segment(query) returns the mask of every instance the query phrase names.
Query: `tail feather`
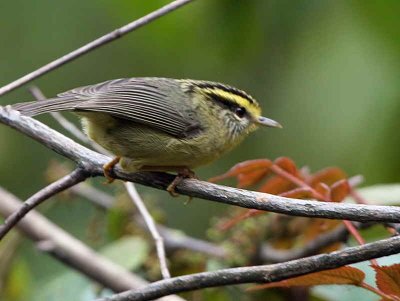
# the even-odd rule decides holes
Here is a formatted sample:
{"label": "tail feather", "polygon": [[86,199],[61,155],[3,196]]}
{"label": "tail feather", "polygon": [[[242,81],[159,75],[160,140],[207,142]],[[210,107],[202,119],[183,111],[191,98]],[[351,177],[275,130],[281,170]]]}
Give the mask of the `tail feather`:
{"label": "tail feather", "polygon": [[46,113],[59,111],[74,110],[75,105],[77,104],[77,100],[69,98],[68,99],[60,98],[52,98],[54,99],[49,99],[41,101],[25,102],[12,105],[12,108],[18,111],[22,114],[28,116],[34,116]]}

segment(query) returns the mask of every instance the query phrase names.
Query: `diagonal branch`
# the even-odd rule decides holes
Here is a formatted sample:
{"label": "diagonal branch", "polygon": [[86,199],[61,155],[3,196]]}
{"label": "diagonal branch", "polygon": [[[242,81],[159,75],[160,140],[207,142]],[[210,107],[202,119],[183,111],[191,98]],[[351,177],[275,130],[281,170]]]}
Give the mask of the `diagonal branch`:
{"label": "diagonal branch", "polygon": [[157,254],[159,260],[161,273],[164,279],[170,278],[171,276],[167,265],[165,253],[165,249],[163,239],[160,234],[154,221],[146,207],[142,199],[138,193],[133,183],[128,182],[124,183],[124,184],[127,191],[131,199],[139,211],[149,231],[155,242]]}
{"label": "diagonal branch", "polygon": [[259,257],[263,262],[274,263],[278,263],[296,259],[308,256],[317,254],[320,250],[334,243],[342,242],[348,239],[349,233],[346,228],[346,227],[342,225],[331,231],[326,233],[321,234],[301,248],[295,248],[289,250],[277,249],[268,244],[265,244],[261,246]]}
{"label": "diagonal branch", "polygon": [[0,240],[24,217],[27,213],[44,201],[60,192],[65,190],[85,180],[89,175],[82,168],[77,168],[69,174],[56,181],[42,189],[36,193],[23,203],[23,204],[18,210],[6,218],[4,223],[0,227]]}
{"label": "diagonal branch", "polygon": [[125,292],[109,297],[99,299],[96,301],[145,301],[175,293],[194,290],[211,287],[249,283],[267,283],[284,280],[293,277],[324,270],[336,268],[346,265],[375,258],[396,254],[400,252],[400,236],[390,238],[359,246],[348,248],[344,250],[333,252],[329,254],[323,254],[277,264],[226,269],[210,272],[206,272],[172,278],[155,282],[143,288]]}
{"label": "diagonal branch", "polygon": [[176,0],[152,12],[147,15],[136,20],[105,35],[73,51],[59,58],[24,76],[8,84],[0,89],[0,96],[5,94],[37,78],[69,62],[99,47],[117,39],[128,33],[137,29],[169,13],[194,0]]}
{"label": "diagonal branch", "polygon": [[[16,226],[26,237],[35,242],[40,250],[50,255],[71,268],[80,272],[100,284],[116,292],[142,287],[148,284],[148,282],[95,252],[83,243],[47,219],[39,213],[33,210]],[[22,204],[16,197],[0,187],[0,215],[6,216],[18,210]],[[168,301],[183,301],[185,300],[177,296],[170,296],[159,300]],[[3,266],[5,257],[0,259]]]}
{"label": "diagonal branch", "polygon": [[[223,258],[227,256],[227,251],[222,247],[208,241],[191,237],[182,232],[182,231],[167,227],[160,224],[156,224],[156,227],[164,242],[167,251],[173,251],[177,249],[185,249],[215,257]],[[71,187],[70,191],[76,195],[85,198],[101,208],[107,209],[111,208],[114,200],[112,196],[96,188],[85,183]],[[148,227],[144,220],[142,215],[136,213],[133,217],[140,227],[147,229]]]}
{"label": "diagonal branch", "polygon": [[[244,207],[296,216],[314,217],[334,219],[343,219],[364,222],[400,222],[400,208],[393,206],[385,206],[339,203],[331,203],[316,201],[301,200],[282,197],[264,193],[250,191],[213,184],[193,179],[186,179],[177,185],[176,190],[179,193],[212,201]],[[23,116],[16,111],[9,108],[0,107],[0,121],[25,134],[61,155],[74,161],[92,176],[103,176],[103,164],[110,161],[109,157],[92,151],[44,125],[40,122],[29,117]],[[117,166],[114,170],[113,177],[141,184],[159,189],[165,190],[174,178],[173,175],[163,173],[149,172],[127,173]]]}

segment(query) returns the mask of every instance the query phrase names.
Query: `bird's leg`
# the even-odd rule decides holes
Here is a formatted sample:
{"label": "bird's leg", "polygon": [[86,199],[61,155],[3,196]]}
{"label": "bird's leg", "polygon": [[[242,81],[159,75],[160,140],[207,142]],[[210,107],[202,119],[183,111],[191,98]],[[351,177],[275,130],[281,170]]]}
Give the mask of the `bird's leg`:
{"label": "bird's leg", "polygon": [[104,175],[107,180],[107,183],[111,183],[116,179],[111,176],[111,174],[112,170],[116,164],[117,165],[120,162],[121,158],[122,157],[117,156],[107,163],[103,165],[103,169]]}
{"label": "bird's leg", "polygon": [[195,174],[193,171],[186,167],[181,167],[183,168],[177,169],[178,173],[176,177],[174,179],[168,186],[166,190],[171,194],[169,195],[176,197],[180,195],[175,191],[176,186],[184,179],[187,178],[196,178]]}
{"label": "bird's leg", "polygon": [[183,166],[142,166],[139,171],[176,171],[177,175],[174,179],[168,186],[166,190],[170,193],[170,195],[175,197],[179,195],[175,192],[176,185],[177,186],[183,179],[188,178],[197,178],[194,172],[187,167]]}

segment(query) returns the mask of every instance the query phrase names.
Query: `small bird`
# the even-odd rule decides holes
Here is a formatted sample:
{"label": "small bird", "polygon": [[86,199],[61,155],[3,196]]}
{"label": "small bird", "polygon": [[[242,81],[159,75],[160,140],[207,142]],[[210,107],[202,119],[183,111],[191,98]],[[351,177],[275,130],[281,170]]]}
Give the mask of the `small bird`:
{"label": "small bird", "polygon": [[114,159],[104,166],[104,175],[111,181],[113,167],[119,163],[122,169],[128,172],[147,171],[174,171],[179,174],[167,189],[173,195],[175,187],[182,178],[195,176],[192,169],[214,161],[240,143],[250,133],[254,131],[260,126],[281,128],[280,124],[274,120],[261,116],[261,108],[255,99],[242,90],[220,83],[198,80],[145,77],[143,78],[127,78],[111,80],[92,85],[76,88],[60,94],[55,98],[45,100],[15,104],[11,107],[27,116],[33,116],[56,111],[72,111],[81,117],[84,131],[91,139],[115,155]]}

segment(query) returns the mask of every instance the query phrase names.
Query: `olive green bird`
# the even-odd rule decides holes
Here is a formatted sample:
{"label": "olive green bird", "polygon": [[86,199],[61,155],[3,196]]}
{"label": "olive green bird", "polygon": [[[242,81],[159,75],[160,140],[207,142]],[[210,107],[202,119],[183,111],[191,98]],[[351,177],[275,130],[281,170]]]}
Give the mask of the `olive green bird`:
{"label": "olive green bird", "polygon": [[146,171],[178,171],[178,176],[168,188],[171,193],[181,178],[195,175],[191,170],[199,166],[212,162],[236,146],[249,134],[260,126],[281,127],[278,122],[261,116],[261,108],[255,99],[245,92],[227,85],[213,82],[185,79],[149,78],[128,78],[112,80],[93,85],[76,88],[60,94],[55,98],[39,101],[15,104],[11,107],[19,111],[24,115],[31,116],[58,111],[72,111],[82,117],[83,130],[93,140],[117,157],[104,167],[105,176],[110,180],[113,166],[119,162],[122,169],[129,172]]}

